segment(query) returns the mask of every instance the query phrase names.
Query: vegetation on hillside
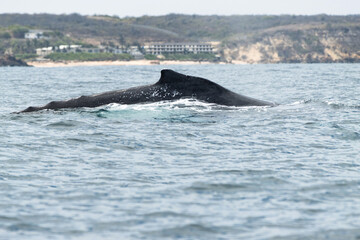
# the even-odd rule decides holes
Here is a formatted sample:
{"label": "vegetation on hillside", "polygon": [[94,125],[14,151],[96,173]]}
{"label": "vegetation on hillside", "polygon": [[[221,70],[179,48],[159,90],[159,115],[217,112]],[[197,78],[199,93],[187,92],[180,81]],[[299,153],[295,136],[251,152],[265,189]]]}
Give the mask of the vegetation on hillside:
{"label": "vegetation on hillside", "polygon": [[23,60],[33,60],[37,58],[39,56],[36,54],[17,54],[14,56],[18,59]]}
{"label": "vegetation on hillside", "polygon": [[46,58],[51,60],[54,61],[107,61],[117,61],[115,60],[128,61],[133,59],[132,55],[126,54],[122,54],[102,53],[53,53],[51,54],[46,56]]}
{"label": "vegetation on hillside", "polygon": [[32,29],[37,28],[46,29],[67,34],[71,36],[84,38],[89,37],[115,40],[119,42],[129,42],[161,41],[196,40],[200,41],[209,40],[217,40],[221,41],[237,34],[245,34],[281,26],[305,24],[349,24],[354,23],[359,24],[360,20],[360,15],[338,16],[321,15],[307,16],[283,15],[265,15],[231,16],[209,16],[189,15],[173,14],[162,16],[146,16],[135,18],[122,18],[106,16],[82,16],[78,14],[62,15],[40,14],[0,14],[0,27],[21,26],[25,26]]}
{"label": "vegetation on hillside", "polygon": [[[27,26],[13,25],[9,25],[11,26],[0,27],[0,54],[4,54],[7,49],[11,49],[11,54],[35,54],[35,49],[40,48],[52,46],[67,45],[73,44],[88,45],[87,43],[81,41],[81,40],[70,37],[58,31],[53,31],[45,32],[44,35],[47,39],[25,39],[24,36],[29,30],[33,28]],[[1,20],[1,14],[0,17]]]}
{"label": "vegetation on hillside", "polygon": [[[222,58],[230,61],[235,60],[249,62],[352,62],[360,60],[360,15],[338,16],[321,15],[307,16],[282,15],[276,16],[271,15],[225,16],[207,16],[172,14],[164,16],[151,16],[119,18],[115,16],[82,16],[78,14],[63,15],[41,14],[0,14],[0,55],[11,49],[13,54],[34,54],[36,48],[69,44],[92,45],[102,44],[111,46],[120,45],[140,45],[150,42],[192,42],[215,41],[221,42],[219,49]],[[25,40],[22,35],[30,29],[40,29],[47,30],[48,39]],[[171,56],[167,58],[174,58],[201,57],[201,56]],[[150,56],[146,58],[155,58]]]}

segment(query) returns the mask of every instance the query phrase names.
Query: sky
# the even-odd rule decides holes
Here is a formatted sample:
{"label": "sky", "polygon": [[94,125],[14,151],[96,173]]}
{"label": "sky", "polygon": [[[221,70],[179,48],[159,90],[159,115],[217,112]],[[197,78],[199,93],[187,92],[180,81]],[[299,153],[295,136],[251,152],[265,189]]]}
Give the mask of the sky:
{"label": "sky", "polygon": [[168,0],[103,0],[99,1],[89,0],[63,0],[59,1],[41,0],[0,0],[0,13],[48,13],[63,14],[78,13],[84,15],[115,15],[121,17],[132,16],[155,15],[164,15],[172,13],[208,15],[261,14],[286,14],[305,15],[322,14],[337,15],[360,14],[360,0],[263,0]]}

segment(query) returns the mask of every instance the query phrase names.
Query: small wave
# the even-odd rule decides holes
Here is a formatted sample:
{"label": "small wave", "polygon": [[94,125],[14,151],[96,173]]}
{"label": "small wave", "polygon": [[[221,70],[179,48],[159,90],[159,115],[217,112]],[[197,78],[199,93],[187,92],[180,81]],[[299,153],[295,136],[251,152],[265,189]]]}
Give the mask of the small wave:
{"label": "small wave", "polygon": [[50,230],[49,228],[43,227],[42,227],[38,225],[27,223],[16,223],[18,224],[13,224],[7,227],[7,230],[12,231],[28,231],[45,232],[49,232]]}
{"label": "small wave", "polygon": [[82,123],[78,121],[68,120],[65,120],[56,122],[48,124],[47,123],[47,127],[57,128],[70,127],[68,128],[72,127],[75,127],[82,124]]}
{"label": "small wave", "polygon": [[231,169],[229,170],[221,170],[209,172],[209,174],[216,175],[245,175],[262,176],[267,174],[269,175],[274,173],[274,171],[270,170],[257,170],[249,169],[241,170]]}
{"label": "small wave", "polygon": [[164,237],[179,238],[187,237],[196,238],[203,238],[205,234],[206,235],[214,237],[212,236],[218,232],[214,229],[214,228],[202,225],[203,224],[187,224],[187,225],[171,228],[165,229],[158,231],[146,232],[146,234],[156,238]]}
{"label": "small wave", "polygon": [[353,141],[360,140],[360,133],[356,131],[349,130],[342,128],[340,128],[338,133],[333,135],[333,137],[343,140],[348,140]]}
{"label": "small wave", "polygon": [[70,142],[83,143],[85,143],[90,142],[86,139],[74,138],[67,138],[66,140]]}
{"label": "small wave", "polygon": [[[212,110],[220,105],[209,103],[199,101],[195,99],[178,99],[180,100],[170,101],[164,101],[148,103],[136,104],[125,105],[123,104],[115,104],[117,103],[110,104],[105,107],[105,110],[112,111],[121,111],[128,110],[141,111],[146,110],[146,111],[169,110],[180,110],[184,109],[202,111],[208,111]],[[219,109],[223,111],[223,108]]]}
{"label": "small wave", "polygon": [[4,221],[8,222],[13,221],[18,221],[21,220],[17,217],[12,217],[8,216],[0,215],[0,221]]}
{"label": "small wave", "polygon": [[[326,183],[321,183],[317,184],[315,183],[311,185],[300,188],[301,193],[302,192],[317,191],[324,189],[332,190],[343,189],[348,189],[355,188],[358,186],[359,186],[360,181],[356,179],[354,180],[345,180],[332,182]],[[327,194],[325,193],[318,193],[321,194]]]}
{"label": "small wave", "polygon": [[200,183],[196,183],[185,189],[189,191],[202,192],[210,192],[214,191],[219,192],[227,192],[242,191],[249,188],[249,187],[253,187],[246,183],[239,184],[233,183],[204,183],[198,182]]}
{"label": "small wave", "polygon": [[95,116],[102,118],[106,118],[106,114],[107,114],[111,111],[104,109],[99,109],[101,110],[91,111],[97,115]]}
{"label": "small wave", "polygon": [[346,104],[335,101],[323,101],[322,103],[327,105],[335,109],[351,108],[354,109],[360,109],[360,105],[356,105]]}
{"label": "small wave", "polygon": [[310,99],[308,100],[302,100],[296,101],[287,105],[291,106],[298,105],[299,105],[311,103],[313,101]]}
{"label": "small wave", "polygon": [[160,218],[167,217],[176,217],[187,218],[191,218],[194,216],[182,213],[179,213],[171,211],[155,211],[157,212],[153,212],[145,214],[144,215],[144,216],[152,218],[156,218],[156,217]]}
{"label": "small wave", "polygon": [[221,105],[213,103],[209,103],[190,98],[182,99],[171,101],[164,101],[147,103],[135,104],[122,104],[112,103],[102,107],[95,112],[98,114],[105,114],[109,112],[118,111],[150,111],[173,110],[191,110],[199,112],[216,111],[240,111],[238,110],[244,111],[255,110],[262,111],[266,110],[269,106],[249,106],[243,107],[229,106]]}
{"label": "small wave", "polygon": [[190,123],[211,124],[215,122],[214,117],[218,116],[218,112],[244,112],[253,111],[260,112],[267,111],[267,107],[238,107],[226,106],[199,101],[195,99],[180,99],[173,101],[165,101],[148,103],[134,104],[120,104],[114,103],[93,109],[86,109],[84,110],[91,114],[96,114],[97,117],[104,118],[111,118],[122,122],[124,121],[139,122],[153,120],[167,121],[178,123]]}
{"label": "small wave", "polygon": [[293,240],[302,239],[320,239],[318,240],[333,239],[360,239],[360,230],[357,228],[354,229],[337,229],[333,230],[319,231],[311,233],[305,233],[307,232],[301,233],[299,232],[298,234],[294,235],[290,235],[282,238],[282,237],[276,239],[295,239]]}
{"label": "small wave", "polygon": [[289,104],[290,105],[294,105],[309,104],[313,103],[328,106],[335,109],[342,109],[346,108],[355,109],[360,109],[360,105],[355,104],[343,103],[342,103],[338,101],[323,100],[317,99],[305,99],[307,100],[302,100]]}

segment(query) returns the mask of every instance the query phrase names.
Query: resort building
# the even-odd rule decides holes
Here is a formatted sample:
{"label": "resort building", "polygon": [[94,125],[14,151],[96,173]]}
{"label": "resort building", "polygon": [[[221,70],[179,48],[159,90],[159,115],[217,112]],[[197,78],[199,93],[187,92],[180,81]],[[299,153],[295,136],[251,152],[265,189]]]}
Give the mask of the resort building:
{"label": "resort building", "polygon": [[55,52],[70,53],[82,52],[81,51],[81,45],[62,45],[58,46],[57,48],[57,46],[41,48],[37,48],[36,50],[36,54],[40,56],[45,56]]}
{"label": "resort building", "polygon": [[147,54],[158,55],[160,55],[164,53],[196,53],[194,54],[201,53],[213,53],[213,48],[211,44],[207,43],[159,43],[157,44],[153,44],[145,46],[144,49]]}
{"label": "resort building", "polygon": [[46,37],[44,35],[44,30],[29,30],[29,32],[25,33],[25,39],[46,39]]}
{"label": "resort building", "polygon": [[59,45],[61,46],[57,46],[41,48],[36,49],[36,54],[40,56],[45,56],[55,52],[62,53],[103,53],[122,54],[127,53],[131,55],[136,59],[142,59],[143,55],[140,51],[137,46],[131,46],[128,48],[122,47],[124,46],[118,47],[110,47],[106,46],[92,47],[91,48],[87,47],[83,47],[80,45]]}
{"label": "resort building", "polygon": [[40,56],[45,56],[50,54],[54,52],[54,48],[52,47],[46,47],[44,48],[40,48],[36,49],[36,54]]}
{"label": "resort building", "polygon": [[81,52],[88,53],[99,53],[102,51],[98,48],[81,48]]}
{"label": "resort building", "polygon": [[81,50],[80,50],[82,46],[80,45],[61,45],[57,48],[61,51],[60,52],[68,53],[72,53],[81,52]]}
{"label": "resort building", "polygon": [[128,48],[128,53],[133,56],[136,60],[141,59],[145,58],[144,57],[144,55],[142,54],[137,46],[130,46],[129,50]]}

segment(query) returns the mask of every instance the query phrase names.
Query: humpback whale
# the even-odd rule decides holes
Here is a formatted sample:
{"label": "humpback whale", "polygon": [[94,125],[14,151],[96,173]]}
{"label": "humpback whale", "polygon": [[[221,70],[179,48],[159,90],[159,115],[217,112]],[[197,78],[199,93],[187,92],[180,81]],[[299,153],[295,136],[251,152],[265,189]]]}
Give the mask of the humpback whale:
{"label": "humpback whale", "polygon": [[63,101],[53,101],[43,106],[37,107],[29,107],[20,112],[30,112],[48,109],[56,110],[66,108],[96,107],[112,103],[127,104],[134,104],[148,102],[154,102],[170,100],[176,100],[182,98],[192,98],[206,102],[229,106],[273,106],[276,104],[244,96],[231,91],[211,81],[203,78],[186,75],[167,69],[161,71],[161,76],[159,81],[154,84],[141,86],[122,90],[111,91],[93,95],[80,97]]}

